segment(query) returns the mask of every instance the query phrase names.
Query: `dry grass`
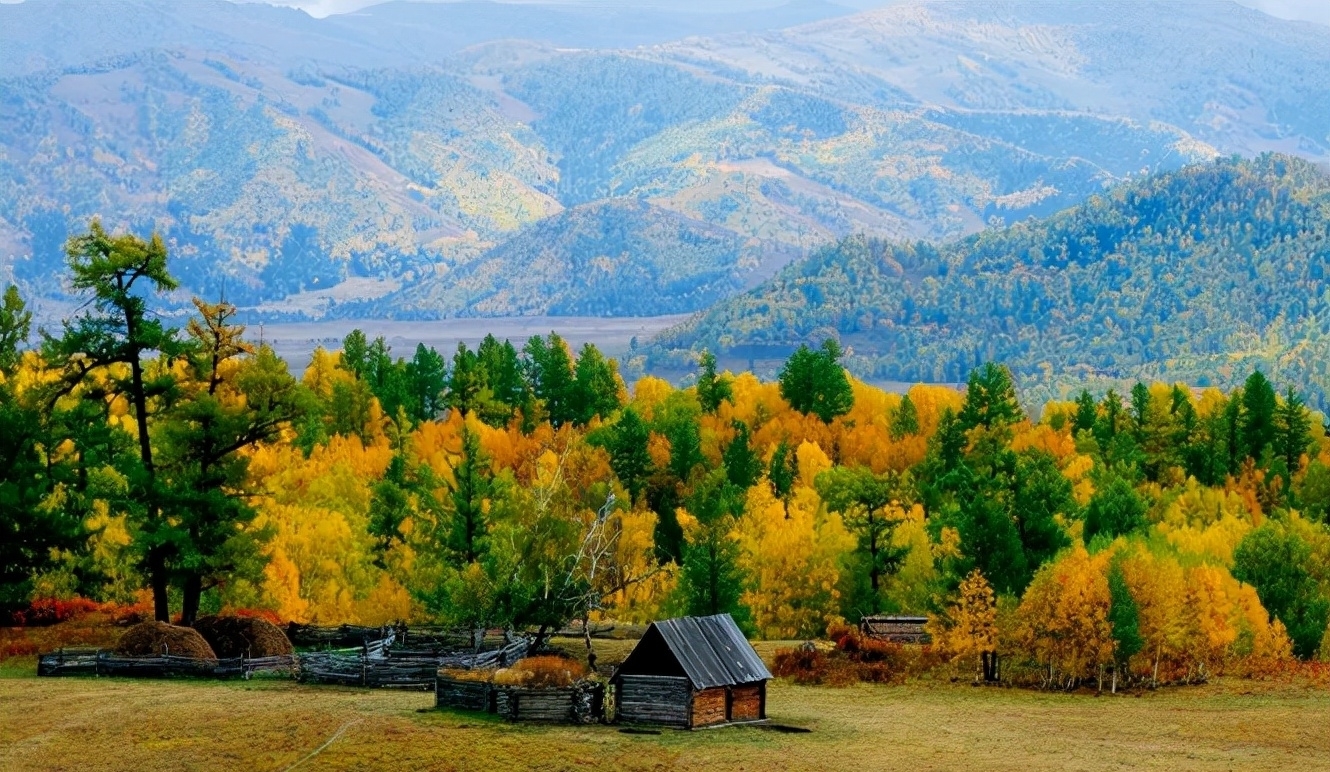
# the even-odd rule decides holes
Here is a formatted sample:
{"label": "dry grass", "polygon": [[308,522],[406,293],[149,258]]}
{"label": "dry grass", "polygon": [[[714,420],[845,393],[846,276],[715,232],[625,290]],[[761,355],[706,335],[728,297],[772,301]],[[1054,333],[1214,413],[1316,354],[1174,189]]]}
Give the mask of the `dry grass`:
{"label": "dry grass", "polygon": [[782,734],[749,727],[690,733],[666,730],[659,736],[624,735],[611,727],[543,727],[506,724],[484,715],[434,711],[431,694],[300,686],[285,682],[168,682],[107,679],[41,679],[16,673],[11,664],[0,672],[0,770],[285,770],[337,737],[298,769],[422,769],[439,770],[524,769],[858,769],[943,770],[1120,769],[1197,770],[1330,769],[1329,692],[1237,681],[1130,697],[1076,696],[947,685],[832,688],[772,684],[768,703],[773,720],[813,728],[812,734]]}

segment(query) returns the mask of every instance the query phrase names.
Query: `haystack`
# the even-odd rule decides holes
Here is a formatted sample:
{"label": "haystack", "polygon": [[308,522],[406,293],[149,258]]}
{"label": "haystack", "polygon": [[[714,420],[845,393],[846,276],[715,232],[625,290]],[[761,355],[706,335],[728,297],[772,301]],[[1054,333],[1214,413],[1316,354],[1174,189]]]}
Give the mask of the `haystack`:
{"label": "haystack", "polygon": [[204,616],[195,621],[194,628],[211,646],[216,655],[223,658],[259,658],[292,654],[294,650],[288,638],[282,630],[268,621],[259,618],[232,616]]}
{"label": "haystack", "polygon": [[115,653],[124,656],[158,656],[164,654],[208,660],[216,660],[216,655],[206,640],[195,629],[175,626],[161,622],[154,621],[141,623],[130,628],[120,639],[115,648]]}

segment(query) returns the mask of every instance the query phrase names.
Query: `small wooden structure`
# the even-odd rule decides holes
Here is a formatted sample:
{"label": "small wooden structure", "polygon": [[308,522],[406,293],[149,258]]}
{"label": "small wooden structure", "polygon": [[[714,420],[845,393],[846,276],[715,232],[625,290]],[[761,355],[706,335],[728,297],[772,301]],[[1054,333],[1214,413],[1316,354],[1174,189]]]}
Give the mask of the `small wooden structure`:
{"label": "small wooden structure", "polygon": [[440,673],[436,687],[436,707],[488,712],[497,714],[511,721],[575,724],[589,724],[603,721],[605,716],[605,686],[603,682],[583,681],[564,687],[531,688],[508,685],[497,685],[488,681],[458,679]]}
{"label": "small wooden structure", "polygon": [[865,616],[861,619],[860,630],[863,635],[880,640],[905,644],[931,644],[931,636],[924,630],[929,617],[919,616]]}
{"label": "small wooden structure", "polygon": [[704,617],[689,617],[653,623],[610,681],[615,685],[616,721],[695,728],[732,723],[748,723],[766,720],[766,683],[772,676],[729,614]]}

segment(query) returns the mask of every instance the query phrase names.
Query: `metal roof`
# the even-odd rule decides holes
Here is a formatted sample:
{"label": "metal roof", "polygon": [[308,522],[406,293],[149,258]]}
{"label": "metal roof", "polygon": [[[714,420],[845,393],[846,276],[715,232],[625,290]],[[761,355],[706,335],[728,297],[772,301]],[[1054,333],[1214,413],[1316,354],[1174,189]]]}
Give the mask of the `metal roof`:
{"label": "metal roof", "polygon": [[696,688],[700,689],[749,683],[773,678],[729,613],[704,617],[687,617],[657,622],[652,625],[660,634]]}

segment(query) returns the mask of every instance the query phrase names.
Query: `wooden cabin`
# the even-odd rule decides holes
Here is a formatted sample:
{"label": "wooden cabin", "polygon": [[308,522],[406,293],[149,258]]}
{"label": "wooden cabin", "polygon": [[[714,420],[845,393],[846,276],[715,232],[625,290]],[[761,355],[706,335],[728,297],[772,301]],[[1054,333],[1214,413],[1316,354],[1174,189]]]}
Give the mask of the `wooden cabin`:
{"label": "wooden cabin", "polygon": [[927,617],[919,616],[864,616],[861,621],[860,628],[862,634],[875,639],[904,644],[927,644],[931,642],[931,636],[926,632]]}
{"label": "wooden cabin", "polygon": [[734,723],[748,723],[766,720],[766,686],[771,674],[729,614],[704,617],[689,617],[653,623],[611,679],[615,689],[617,721],[694,728]]}

